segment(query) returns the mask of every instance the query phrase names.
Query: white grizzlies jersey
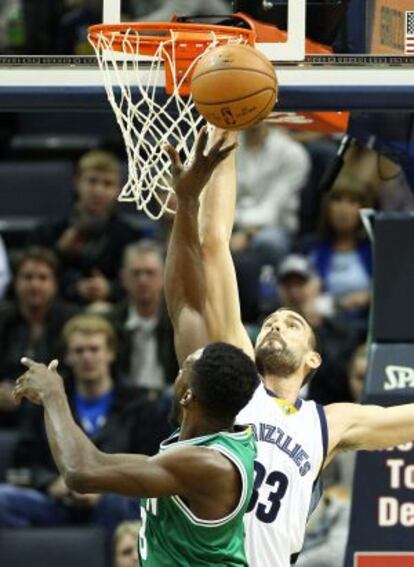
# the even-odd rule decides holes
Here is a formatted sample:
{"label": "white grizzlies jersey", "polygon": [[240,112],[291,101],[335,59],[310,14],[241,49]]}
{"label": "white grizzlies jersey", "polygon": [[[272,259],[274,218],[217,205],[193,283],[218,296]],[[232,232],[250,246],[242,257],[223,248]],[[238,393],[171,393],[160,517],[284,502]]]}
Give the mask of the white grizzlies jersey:
{"label": "white grizzlies jersey", "polygon": [[303,545],[307,519],[319,500],[321,493],[319,477],[323,462],[326,456],[328,439],[325,413],[321,406],[312,401],[298,400],[295,405],[279,399],[260,384],[249,403],[238,415],[237,422],[241,424],[251,424],[257,443],[257,459],[255,463],[255,479],[253,496],[245,518],[246,538],[246,552],[250,567],[287,567],[294,564]]}

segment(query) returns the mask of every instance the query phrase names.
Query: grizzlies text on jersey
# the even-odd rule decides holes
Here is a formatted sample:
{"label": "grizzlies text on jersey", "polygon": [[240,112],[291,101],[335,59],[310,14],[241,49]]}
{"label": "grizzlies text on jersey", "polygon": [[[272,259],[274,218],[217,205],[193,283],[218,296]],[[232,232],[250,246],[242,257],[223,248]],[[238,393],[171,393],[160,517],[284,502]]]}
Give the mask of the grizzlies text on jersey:
{"label": "grizzlies text on jersey", "polygon": [[236,418],[239,424],[251,425],[257,444],[257,458],[255,464],[255,479],[252,499],[245,518],[246,536],[246,552],[250,567],[287,567],[294,563],[298,554],[302,549],[307,519],[319,500],[321,493],[319,477],[326,454],[328,441],[326,420],[323,408],[314,402],[298,400],[295,405],[279,399],[260,384],[251,400]]}

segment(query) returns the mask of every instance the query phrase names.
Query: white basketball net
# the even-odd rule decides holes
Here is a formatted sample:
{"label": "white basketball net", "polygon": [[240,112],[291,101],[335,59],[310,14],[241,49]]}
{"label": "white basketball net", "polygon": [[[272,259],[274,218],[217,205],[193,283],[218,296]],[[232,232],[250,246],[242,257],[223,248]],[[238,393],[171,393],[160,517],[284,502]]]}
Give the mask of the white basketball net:
{"label": "white basketball net", "polygon": [[[165,212],[174,213],[173,189],[170,184],[170,159],[164,148],[169,143],[176,147],[185,166],[189,164],[192,158],[194,140],[204,120],[195,110],[194,104],[191,96],[184,98],[179,93],[180,88],[186,81],[193,68],[205,52],[219,44],[215,34],[211,32],[211,44],[192,63],[185,73],[178,78],[176,73],[175,52],[177,41],[173,30],[170,31],[170,37],[161,42],[154,57],[143,56],[139,50],[140,35],[137,31],[129,29],[123,33],[122,52],[113,48],[115,37],[119,38],[119,34],[108,35],[100,32],[98,40],[91,41],[104,77],[104,83],[108,98],[122,133],[126,148],[128,163],[128,180],[117,200],[124,202],[135,202],[137,210],[145,212],[152,219],[159,219]],[[159,86],[164,84],[164,60],[167,60],[172,70],[174,83],[173,93],[166,98],[159,96]],[[229,37],[229,41],[236,40]]]}

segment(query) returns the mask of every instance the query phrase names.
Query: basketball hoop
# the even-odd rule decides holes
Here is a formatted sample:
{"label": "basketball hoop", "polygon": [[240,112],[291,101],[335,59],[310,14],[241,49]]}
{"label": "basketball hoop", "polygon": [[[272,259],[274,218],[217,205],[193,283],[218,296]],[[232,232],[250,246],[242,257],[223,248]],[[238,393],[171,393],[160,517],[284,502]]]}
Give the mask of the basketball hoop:
{"label": "basketball hoop", "polygon": [[[170,161],[165,149],[165,144],[172,143],[180,153],[186,166],[191,161],[193,141],[204,119],[196,112],[190,93],[191,76],[198,61],[209,49],[228,43],[246,43],[254,46],[255,32],[251,29],[214,25],[171,22],[142,22],[107,25],[94,25],[89,28],[89,40],[94,48],[103,77],[108,98],[122,133],[126,148],[128,161],[128,180],[118,199],[123,202],[135,202],[137,210],[143,210],[151,219],[158,219],[166,212],[174,212],[170,202],[173,190],[170,184]],[[167,96],[161,94],[159,88],[162,82]]]}

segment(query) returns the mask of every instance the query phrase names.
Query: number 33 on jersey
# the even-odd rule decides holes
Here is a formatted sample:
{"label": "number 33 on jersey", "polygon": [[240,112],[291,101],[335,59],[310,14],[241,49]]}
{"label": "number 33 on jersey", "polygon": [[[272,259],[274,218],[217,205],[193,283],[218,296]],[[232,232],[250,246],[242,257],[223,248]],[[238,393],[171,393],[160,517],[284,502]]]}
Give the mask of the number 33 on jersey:
{"label": "number 33 on jersey", "polygon": [[258,455],[255,464],[255,474],[253,495],[245,518],[246,536],[246,552],[250,567],[285,567],[293,564],[302,548],[307,519],[319,500],[321,493],[319,477],[326,454],[328,441],[326,420],[323,408],[314,402],[299,400],[293,405],[276,397],[260,383],[250,403],[240,413],[236,421],[241,424],[250,424],[257,442]]}

